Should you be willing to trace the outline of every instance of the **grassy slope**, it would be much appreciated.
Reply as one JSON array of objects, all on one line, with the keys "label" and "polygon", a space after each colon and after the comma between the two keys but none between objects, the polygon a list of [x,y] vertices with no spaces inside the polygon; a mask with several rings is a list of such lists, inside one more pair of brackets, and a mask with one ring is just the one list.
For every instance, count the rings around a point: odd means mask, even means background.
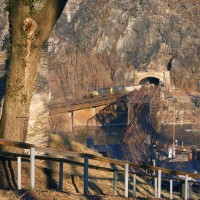
[{"label": "grassy slope", "polygon": [[[113,188],[112,173],[89,169],[89,174],[90,177],[89,182],[90,187],[89,192],[90,196],[86,198],[82,195],[83,193],[83,168],[72,165],[64,164],[64,179],[63,192],[61,193],[56,191],[58,187],[58,177],[59,165],[55,163],[43,161],[36,161],[36,189],[30,192],[29,183],[29,163],[22,163],[22,186],[23,190],[19,192],[15,189],[7,190],[0,190],[0,199],[4,200],[25,199],[49,200],[53,199],[60,200],[69,199],[73,200],[84,199],[123,199],[124,191],[123,176],[119,176],[118,186],[118,197],[113,197]],[[65,138],[58,136],[53,136],[50,142],[50,146],[53,148],[65,150],[70,150],[95,154],[97,153],[87,148],[83,145],[75,142],[70,142]],[[144,197],[150,199],[154,197],[154,189],[143,179],[138,177],[137,180],[137,198]],[[4,187],[6,186],[10,188],[16,186],[17,180],[13,181],[10,181],[10,186],[8,179],[4,183]],[[90,164],[93,164],[106,167],[109,167],[109,165],[105,163],[90,160]],[[8,174],[13,171],[16,179],[16,162],[12,162],[12,171],[8,166]],[[165,191],[162,193],[164,198],[169,198],[169,194]],[[4,172],[3,175],[1,173],[1,180],[6,177]],[[178,195],[174,195],[175,199],[180,199]],[[132,187],[130,184],[130,195],[131,197]],[[80,158],[75,160],[81,160]]]}]

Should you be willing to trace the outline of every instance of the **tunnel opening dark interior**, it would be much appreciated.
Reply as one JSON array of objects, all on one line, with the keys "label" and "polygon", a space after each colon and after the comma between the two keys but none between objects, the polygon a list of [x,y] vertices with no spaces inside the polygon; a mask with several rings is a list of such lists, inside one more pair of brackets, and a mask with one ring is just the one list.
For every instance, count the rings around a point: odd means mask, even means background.
[{"label": "tunnel opening dark interior", "polygon": [[147,77],[143,79],[142,79],[139,84],[144,85],[150,84],[159,85],[160,84],[160,80],[158,78],[152,77]]}]

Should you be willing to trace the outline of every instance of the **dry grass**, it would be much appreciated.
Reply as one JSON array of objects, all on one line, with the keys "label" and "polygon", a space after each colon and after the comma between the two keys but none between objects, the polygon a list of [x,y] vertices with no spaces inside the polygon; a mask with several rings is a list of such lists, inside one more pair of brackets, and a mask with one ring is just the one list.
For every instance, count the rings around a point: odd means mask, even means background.
[{"label": "dry grass", "polygon": [[[15,190],[17,181],[16,178],[16,162],[12,161],[12,166],[7,164],[7,173],[10,181],[8,181],[8,176],[6,178],[5,173],[1,174],[1,183],[1,187],[3,186],[10,189],[4,189],[0,190],[0,199],[5,200],[13,200],[17,199],[30,200],[34,199],[35,200],[62,200],[66,199],[71,200],[79,200],[92,199],[96,200],[105,199],[105,200],[124,199],[124,179],[123,175],[118,175],[118,179],[117,188],[118,196],[113,198],[113,174],[109,172],[105,172],[92,169],[89,169],[89,196],[84,198],[83,194],[83,167],[79,167],[74,165],[64,164],[64,175],[63,192],[58,192],[58,184],[59,176],[58,178],[59,167],[58,163],[57,163],[36,160],[36,187],[34,190],[30,190],[29,173],[29,163],[22,162],[22,191]],[[83,145],[72,141],[71,142],[65,138],[57,135],[52,135],[50,143],[51,148],[66,150],[71,150],[75,151],[88,153],[97,154],[95,151],[88,149]],[[144,179],[137,176],[137,199],[154,199],[154,188]],[[89,163],[95,165],[107,167],[111,167],[109,164],[103,163],[98,161],[90,160]],[[162,191],[163,199],[169,199],[169,192]],[[132,184],[130,180],[130,197],[132,194]],[[176,199],[180,199],[179,195],[175,193],[174,198]],[[2,163],[1,162],[1,169],[4,173],[6,168],[2,169]],[[76,159],[77,161],[81,161],[81,159]],[[194,197],[193,199],[199,199]]]}]

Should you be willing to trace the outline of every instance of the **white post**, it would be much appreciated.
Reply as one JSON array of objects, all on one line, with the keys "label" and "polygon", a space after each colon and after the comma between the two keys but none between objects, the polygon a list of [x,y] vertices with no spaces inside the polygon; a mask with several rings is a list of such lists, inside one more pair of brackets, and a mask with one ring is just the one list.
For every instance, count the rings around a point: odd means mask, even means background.
[{"label": "white post", "polygon": [[185,180],[185,200],[187,200],[189,195],[188,194],[188,175],[186,173]]},{"label": "white post", "polygon": [[158,170],[158,198],[161,198],[161,172],[162,174],[161,170]]},{"label": "white post", "polygon": [[129,163],[125,164],[125,198],[128,198],[128,187],[129,181],[128,183],[129,179],[129,164],[127,164]]},{"label": "white post", "polygon": [[118,172],[114,171],[114,196],[117,196],[117,173]]},{"label": "white post", "polygon": [[173,198],[173,180],[171,178],[170,183],[170,200],[174,199]]},{"label": "white post", "polygon": [[136,198],[136,174],[134,174],[133,179],[133,197]]},{"label": "white post", "polygon": [[17,157],[17,170],[18,184],[18,190],[21,190],[21,157]]},{"label": "white post", "polygon": [[159,197],[158,196],[158,189],[157,191],[158,188],[158,184],[157,183],[158,181],[156,176],[154,179],[154,186],[155,194],[155,198]]},{"label": "white post", "polygon": [[30,183],[31,189],[34,189],[35,187],[35,148],[33,147],[31,147],[30,152]]}]

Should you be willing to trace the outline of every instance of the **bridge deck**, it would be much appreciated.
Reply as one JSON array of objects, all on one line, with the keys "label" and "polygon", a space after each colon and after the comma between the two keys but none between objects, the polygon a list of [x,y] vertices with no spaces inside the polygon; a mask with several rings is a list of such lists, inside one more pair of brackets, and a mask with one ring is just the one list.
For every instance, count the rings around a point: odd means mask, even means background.
[{"label": "bridge deck", "polygon": [[97,97],[91,98],[78,100],[74,101],[68,101],[66,102],[49,105],[49,109],[50,115],[53,115],[62,113],[67,112],[71,112],[77,110],[78,110],[95,107],[107,105],[114,102],[119,101],[117,100],[122,101],[126,99],[124,98],[122,98],[131,93],[122,93],[124,94],[107,95],[109,96]]}]

